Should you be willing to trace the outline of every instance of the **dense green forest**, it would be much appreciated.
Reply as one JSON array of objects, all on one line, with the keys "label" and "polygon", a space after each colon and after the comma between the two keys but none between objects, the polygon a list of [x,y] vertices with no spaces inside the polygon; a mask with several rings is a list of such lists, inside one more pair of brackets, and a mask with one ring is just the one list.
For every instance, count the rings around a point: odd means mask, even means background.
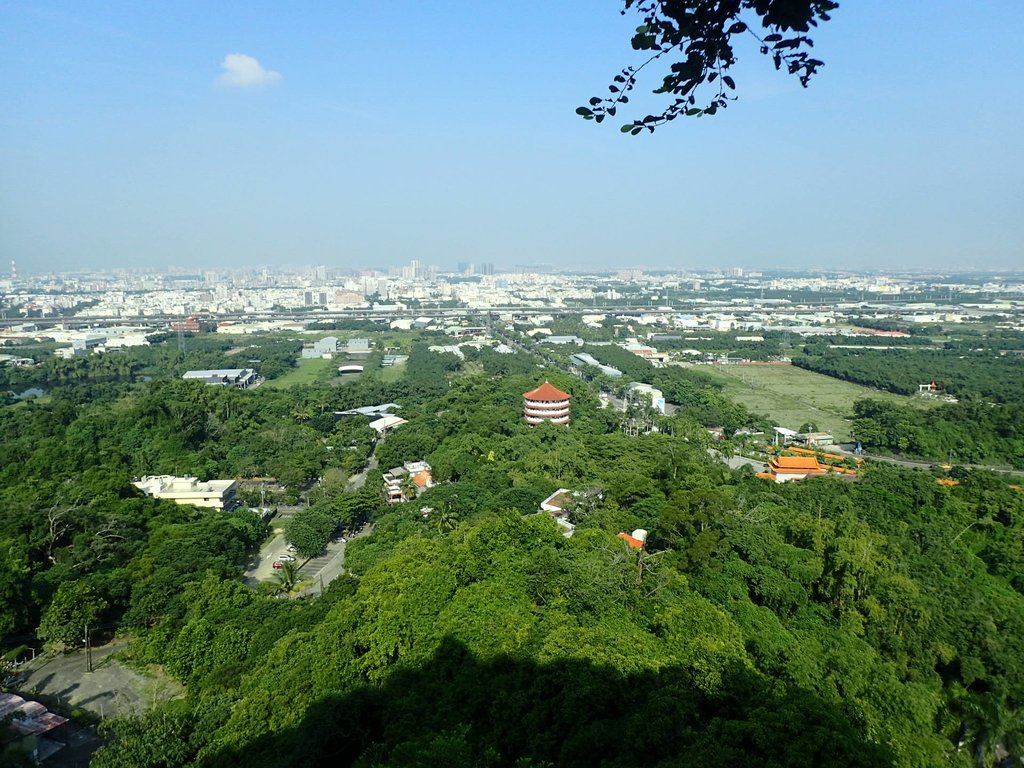
[{"label": "dense green forest", "polygon": [[863,445],[908,455],[966,464],[1008,464],[1024,470],[1024,404],[999,405],[971,402],[943,405],[927,411],[871,399],[855,402],[853,434]]},{"label": "dense green forest", "polygon": [[987,350],[974,351],[957,348],[942,350],[899,350],[831,349],[821,343],[805,346],[803,354],[792,356],[793,365],[867,386],[907,395],[917,393],[919,385],[935,382],[940,390],[961,399],[981,399],[1002,403],[1024,403],[1024,358],[1016,355],[1003,356]]},{"label": "dense green forest", "polygon": [[[161,333],[151,335],[152,344],[109,351],[103,354],[63,359],[47,355],[34,367],[0,367],[0,393],[19,392],[29,387],[43,387],[48,391],[81,389],[80,397],[88,396],[92,384],[103,382],[130,382],[155,378],[176,378],[187,370],[208,369],[257,368],[262,377],[268,379],[277,378],[295,366],[303,341],[279,334],[240,338],[211,333],[186,336],[179,347],[173,334]],[[103,389],[103,396],[109,395],[109,389]]]},{"label": "dense green forest", "polygon": [[[387,386],[373,376],[342,386],[324,385],[244,391],[171,378],[132,383],[131,370],[161,352],[141,349],[139,356],[96,355],[70,361],[76,374],[72,381],[39,377],[39,369],[59,377],[64,360],[36,370],[34,381],[51,392],[48,403],[30,401],[0,407],[0,505],[0,549],[8,554],[1,569],[0,635],[22,635],[36,625],[59,584],[71,578],[85,581],[104,605],[103,619],[118,620],[137,602],[154,570],[147,547],[162,546],[167,572],[159,576],[179,585],[192,569],[206,570],[204,556],[172,557],[175,546],[187,551],[193,538],[218,558],[217,572],[233,573],[248,549],[264,535],[244,511],[223,518],[143,497],[129,481],[151,474],[197,475],[201,480],[217,477],[274,477],[294,494],[301,485],[333,468],[352,473],[364,465],[373,446],[373,434],[363,419],[335,419],[333,411],[400,399],[410,407],[446,389],[444,360],[418,348],[409,360],[411,377]],[[124,366],[125,376],[111,375],[111,361]],[[235,527],[246,532],[241,538],[229,534]],[[166,586],[167,595],[178,587]]]},{"label": "dense green forest", "polygon": [[[703,425],[712,418],[752,420],[701,377],[681,369],[654,369],[638,358],[605,361],[669,392],[684,405],[668,432],[630,438],[620,431],[621,414],[601,408],[592,385],[538,364],[529,354],[435,355],[416,345],[401,379],[388,383],[371,374],[349,383],[237,392],[173,380],[94,380],[56,391],[51,401],[2,406],[0,551],[0,644],[32,633],[61,643],[61,625],[86,614],[119,624],[138,665],[155,664],[185,685],[185,696],[103,726],[109,742],[93,759],[97,768],[350,765],[869,766],[994,765],[998,756],[1024,751],[1024,496],[991,474],[964,472],[959,487],[941,487],[926,473],[870,466],[856,482],[825,478],[776,486],[709,458]],[[160,471],[235,476],[272,473],[296,487],[331,470],[355,471],[373,448],[381,468],[426,458],[440,483],[412,502],[389,507],[336,496],[336,516],[357,505],[374,520],[373,534],[350,544],[346,574],[315,599],[282,600],[241,584],[239,566],[264,536],[264,525],[250,512],[215,513],[143,498],[128,483],[134,474]],[[573,426],[528,428],[521,419],[521,394],[546,379],[572,394]],[[374,447],[356,421],[334,418],[332,411],[381,402],[397,402],[407,423]],[[573,537],[537,511],[539,501],[558,488],[589,492],[572,508]],[[648,529],[647,548],[633,550],[614,534]]]},{"label": "dense green forest", "polygon": [[854,437],[866,447],[935,460],[953,460],[960,463],[1008,465],[1024,469],[1024,357],[996,352],[993,348],[1014,343],[1012,337],[986,341],[951,341],[942,350],[894,351],[830,349],[822,345],[808,345],[802,354],[793,357],[793,364],[809,370],[885,390],[908,395],[917,393],[919,384],[935,381],[940,391],[956,396],[961,402],[942,404],[926,410],[871,399],[854,404]]}]

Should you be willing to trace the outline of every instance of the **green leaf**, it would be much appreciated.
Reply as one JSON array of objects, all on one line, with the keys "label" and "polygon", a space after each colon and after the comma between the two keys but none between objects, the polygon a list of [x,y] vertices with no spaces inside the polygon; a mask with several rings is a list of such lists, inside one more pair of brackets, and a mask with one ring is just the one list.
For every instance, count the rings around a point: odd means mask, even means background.
[{"label": "green leaf", "polygon": [[593,113],[591,109],[582,106],[575,109],[576,114],[585,117],[592,117]]},{"label": "green leaf", "polygon": [[634,128],[634,124],[626,124],[620,127],[620,132],[627,133],[631,132]]}]

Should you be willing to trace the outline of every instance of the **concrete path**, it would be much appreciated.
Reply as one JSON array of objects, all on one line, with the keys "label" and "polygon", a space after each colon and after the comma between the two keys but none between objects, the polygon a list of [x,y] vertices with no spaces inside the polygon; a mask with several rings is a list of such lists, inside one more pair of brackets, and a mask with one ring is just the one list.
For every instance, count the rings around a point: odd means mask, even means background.
[{"label": "concrete path", "polygon": [[378,464],[377,458],[375,454],[371,454],[366,467],[360,472],[350,477],[346,485],[346,491],[350,492],[359,490],[364,486],[369,472],[377,468]]},{"label": "concrete path", "polygon": [[102,717],[140,713],[150,706],[178,695],[182,692],[182,687],[170,680],[148,677],[131,669],[112,658],[112,654],[126,647],[125,641],[117,641],[92,649],[93,672],[88,671],[85,650],[51,656],[41,656],[20,670],[25,680],[18,688],[29,695],[34,692],[54,697],[63,705],[84,709]]}]

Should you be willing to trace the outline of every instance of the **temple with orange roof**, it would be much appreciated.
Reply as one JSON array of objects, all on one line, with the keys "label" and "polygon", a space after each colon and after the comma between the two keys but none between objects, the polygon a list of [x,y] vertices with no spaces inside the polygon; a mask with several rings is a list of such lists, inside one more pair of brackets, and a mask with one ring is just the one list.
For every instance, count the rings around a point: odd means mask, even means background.
[{"label": "temple with orange roof", "polygon": [[817,458],[813,456],[780,456],[772,456],[764,471],[756,474],[758,477],[772,480],[777,483],[806,479],[807,477],[824,476],[833,468],[820,464]]},{"label": "temple with orange roof", "polygon": [[570,421],[570,395],[546,381],[535,389],[523,394],[523,412],[526,423],[532,426],[546,421],[556,424],[563,424],[568,425]]}]

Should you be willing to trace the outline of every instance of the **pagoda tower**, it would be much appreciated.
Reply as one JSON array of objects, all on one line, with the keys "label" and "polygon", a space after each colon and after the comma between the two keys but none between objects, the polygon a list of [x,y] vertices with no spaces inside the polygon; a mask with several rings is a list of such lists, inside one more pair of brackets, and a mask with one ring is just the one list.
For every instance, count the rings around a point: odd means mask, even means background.
[{"label": "pagoda tower", "polygon": [[570,421],[570,395],[547,382],[533,390],[523,394],[523,413],[527,424],[534,425],[547,421],[556,424],[563,424],[568,425]]}]

